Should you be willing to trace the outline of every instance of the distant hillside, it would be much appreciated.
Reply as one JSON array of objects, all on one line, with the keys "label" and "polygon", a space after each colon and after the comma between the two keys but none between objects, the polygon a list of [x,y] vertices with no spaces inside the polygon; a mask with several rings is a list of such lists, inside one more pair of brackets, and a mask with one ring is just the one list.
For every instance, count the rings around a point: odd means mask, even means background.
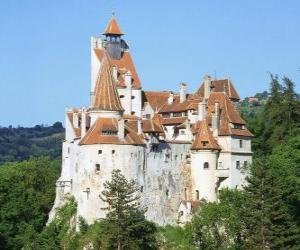
[{"label": "distant hillside", "polygon": [[56,158],[61,156],[61,149],[62,143],[64,136],[64,129],[61,122],[56,122],[51,126],[37,125],[33,127],[29,128],[19,127],[15,128],[11,127],[0,127],[0,164],[5,162],[16,161],[20,161],[28,159],[31,157],[40,156],[49,156],[52,158]]}]

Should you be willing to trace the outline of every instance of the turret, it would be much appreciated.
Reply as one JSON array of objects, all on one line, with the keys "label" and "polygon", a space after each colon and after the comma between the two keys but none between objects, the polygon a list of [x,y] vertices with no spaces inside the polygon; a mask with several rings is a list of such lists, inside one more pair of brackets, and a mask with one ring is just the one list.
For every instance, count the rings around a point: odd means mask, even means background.
[{"label": "turret", "polygon": [[104,45],[105,48],[110,57],[110,58],[118,60],[121,58],[122,52],[122,48],[124,43],[121,37],[123,34],[114,16],[113,15],[104,33],[102,34],[105,36]]}]

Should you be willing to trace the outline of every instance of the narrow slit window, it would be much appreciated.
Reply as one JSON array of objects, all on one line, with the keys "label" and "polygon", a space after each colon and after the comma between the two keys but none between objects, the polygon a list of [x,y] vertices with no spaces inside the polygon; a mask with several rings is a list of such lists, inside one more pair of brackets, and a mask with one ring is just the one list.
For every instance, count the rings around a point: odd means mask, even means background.
[{"label": "narrow slit window", "polygon": [[95,167],[96,172],[99,172],[100,170],[100,164],[96,164]]},{"label": "narrow slit window", "polygon": [[200,198],[199,194],[199,190],[196,190],[196,200],[199,200]]}]

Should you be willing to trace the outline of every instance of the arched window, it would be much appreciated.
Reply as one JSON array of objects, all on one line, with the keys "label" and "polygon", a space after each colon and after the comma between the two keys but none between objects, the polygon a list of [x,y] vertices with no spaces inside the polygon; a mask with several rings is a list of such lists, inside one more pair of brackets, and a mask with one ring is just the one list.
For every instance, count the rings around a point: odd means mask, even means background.
[{"label": "arched window", "polygon": [[205,169],[209,169],[209,163],[208,162],[204,162],[203,168]]}]

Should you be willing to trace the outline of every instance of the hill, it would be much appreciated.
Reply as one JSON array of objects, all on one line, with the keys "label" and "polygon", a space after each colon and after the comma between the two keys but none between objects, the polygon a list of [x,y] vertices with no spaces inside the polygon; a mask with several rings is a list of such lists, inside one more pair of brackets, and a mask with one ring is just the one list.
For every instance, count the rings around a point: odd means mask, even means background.
[{"label": "hill", "polygon": [[48,156],[52,158],[57,158],[61,156],[61,150],[62,142],[64,138],[64,129],[61,122],[56,122],[51,126],[37,125],[31,128],[19,127],[15,128],[10,126],[11,127],[0,127],[0,164],[7,162],[21,161],[26,160],[32,157],[44,156]]}]

